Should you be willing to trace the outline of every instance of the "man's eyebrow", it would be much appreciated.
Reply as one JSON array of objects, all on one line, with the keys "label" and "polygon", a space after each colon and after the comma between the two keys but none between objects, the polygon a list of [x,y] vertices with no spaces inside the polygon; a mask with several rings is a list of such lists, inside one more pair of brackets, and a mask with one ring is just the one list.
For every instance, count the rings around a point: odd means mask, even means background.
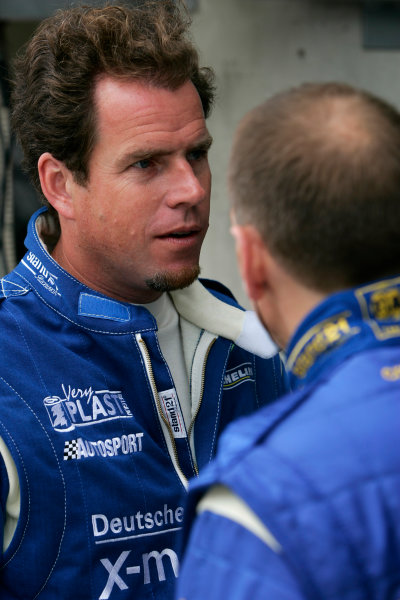
[{"label": "man's eyebrow", "polygon": [[[140,160],[145,160],[152,157],[167,155],[171,153],[171,150],[161,147],[148,146],[148,147],[137,148],[131,152],[128,152],[118,159],[118,165],[122,167]],[[208,134],[208,135],[190,145],[185,151],[190,152],[195,150],[208,151],[213,142],[212,136]]]},{"label": "man's eyebrow", "polygon": [[202,150],[206,151],[209,150],[213,142],[213,140],[212,136],[208,134],[206,137],[193,144],[189,149],[189,151],[198,150]]}]

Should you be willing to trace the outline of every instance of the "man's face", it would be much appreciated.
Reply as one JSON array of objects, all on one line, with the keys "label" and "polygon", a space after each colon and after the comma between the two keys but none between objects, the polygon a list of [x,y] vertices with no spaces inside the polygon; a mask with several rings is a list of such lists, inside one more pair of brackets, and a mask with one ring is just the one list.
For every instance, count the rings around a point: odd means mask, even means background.
[{"label": "man's face", "polygon": [[74,227],[74,248],[70,242],[70,267],[76,276],[95,289],[116,298],[139,303],[153,301],[164,289],[172,289],[189,285],[198,275],[200,249],[208,227],[211,177],[207,156],[211,140],[207,130],[198,93],[190,81],[173,91],[137,81],[119,81],[108,77],[98,81],[95,92],[95,101],[97,109],[97,137],[89,163],[89,177],[86,186],[73,185]]}]

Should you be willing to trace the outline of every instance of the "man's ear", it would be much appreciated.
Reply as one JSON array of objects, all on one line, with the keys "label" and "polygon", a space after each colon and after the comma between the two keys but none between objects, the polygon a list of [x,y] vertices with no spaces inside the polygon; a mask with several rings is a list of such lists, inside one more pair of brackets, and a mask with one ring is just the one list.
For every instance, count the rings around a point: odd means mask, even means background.
[{"label": "man's ear", "polygon": [[73,218],[73,205],[71,193],[73,182],[73,176],[71,172],[62,161],[55,159],[52,154],[46,152],[39,157],[38,164],[38,170],[43,193],[48,201],[59,214],[66,218]]},{"label": "man's ear", "polygon": [[258,301],[263,295],[268,285],[268,253],[260,235],[257,229],[251,225],[234,225],[231,230],[236,242],[236,251],[240,271],[246,290],[248,297],[254,302]]}]

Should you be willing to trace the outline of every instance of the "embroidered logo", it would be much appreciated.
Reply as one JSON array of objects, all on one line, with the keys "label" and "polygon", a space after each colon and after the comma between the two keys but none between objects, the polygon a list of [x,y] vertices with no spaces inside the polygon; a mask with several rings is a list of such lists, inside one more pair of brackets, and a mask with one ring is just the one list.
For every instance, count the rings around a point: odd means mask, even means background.
[{"label": "embroidered logo", "polygon": [[364,317],[369,323],[377,339],[387,339],[400,336],[400,277],[395,279],[380,281],[376,283],[357,289],[355,293],[358,300]]},{"label": "embroidered logo", "polygon": [[134,434],[132,433],[102,440],[92,441],[81,438],[65,441],[64,448],[64,461],[86,458],[90,458],[96,456],[104,458],[135,453],[142,451],[142,439],[144,434],[142,432]]},{"label": "embroidered logo", "polygon": [[384,290],[371,293],[369,306],[371,315],[378,320],[399,320],[400,316],[400,290],[397,288],[391,288]]},{"label": "embroidered logo", "polygon": [[56,296],[60,296],[59,289],[57,283],[58,277],[49,271],[42,263],[39,258],[35,256],[32,252],[29,252],[26,258],[27,262],[23,259],[22,264],[34,274],[37,281],[48,291],[52,294]]},{"label": "embroidered logo", "polygon": [[380,372],[381,376],[384,380],[391,381],[396,381],[400,379],[400,364],[395,364],[397,365],[382,367]]},{"label": "embroidered logo", "polygon": [[163,413],[167,420],[173,432],[174,438],[186,438],[187,436],[186,429],[180,405],[174,388],[158,393]]},{"label": "embroidered logo", "polygon": [[84,389],[74,387],[61,385],[63,396],[48,396],[43,401],[53,428],[55,431],[62,432],[71,431],[77,427],[88,426],[102,422],[118,418],[131,418],[132,414],[120,391],[100,390],[94,391],[91,387]]},{"label": "embroidered logo", "polygon": [[334,348],[338,347],[351,337],[359,333],[359,328],[351,326],[348,320],[348,313],[342,313],[318,324],[307,332],[299,341],[288,358],[287,363],[287,368],[300,378],[304,378],[319,356]]},{"label": "embroidered logo", "polygon": [[224,389],[232,389],[238,386],[247,381],[255,382],[254,377],[253,367],[251,363],[247,362],[233,368],[227,371],[224,377]]},{"label": "embroidered logo", "polygon": [[64,460],[78,459],[80,458],[80,454],[78,448],[78,440],[70,440],[72,441],[67,441],[65,442],[64,451]]}]

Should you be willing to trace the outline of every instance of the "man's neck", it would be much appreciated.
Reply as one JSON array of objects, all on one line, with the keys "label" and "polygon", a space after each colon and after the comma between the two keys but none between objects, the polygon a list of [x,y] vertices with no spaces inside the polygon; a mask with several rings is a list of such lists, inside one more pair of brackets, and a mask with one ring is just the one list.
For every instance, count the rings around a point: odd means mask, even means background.
[{"label": "man's neck", "polygon": [[280,276],[279,281],[269,289],[265,296],[257,305],[257,309],[261,320],[267,327],[271,336],[281,349],[285,349],[300,324],[309,312],[323,300],[327,294],[323,292],[312,289],[301,284],[286,273]]},{"label": "man's neck", "polygon": [[83,274],[70,260],[68,254],[64,251],[62,235],[61,235],[51,254],[53,259],[66,271],[76,279],[91,289],[119,301],[137,304],[147,304],[156,301],[163,293],[149,288],[133,289],[127,288],[121,292],[110,285],[109,288],[103,280],[100,286],[96,279],[87,275],[88,269]]}]

